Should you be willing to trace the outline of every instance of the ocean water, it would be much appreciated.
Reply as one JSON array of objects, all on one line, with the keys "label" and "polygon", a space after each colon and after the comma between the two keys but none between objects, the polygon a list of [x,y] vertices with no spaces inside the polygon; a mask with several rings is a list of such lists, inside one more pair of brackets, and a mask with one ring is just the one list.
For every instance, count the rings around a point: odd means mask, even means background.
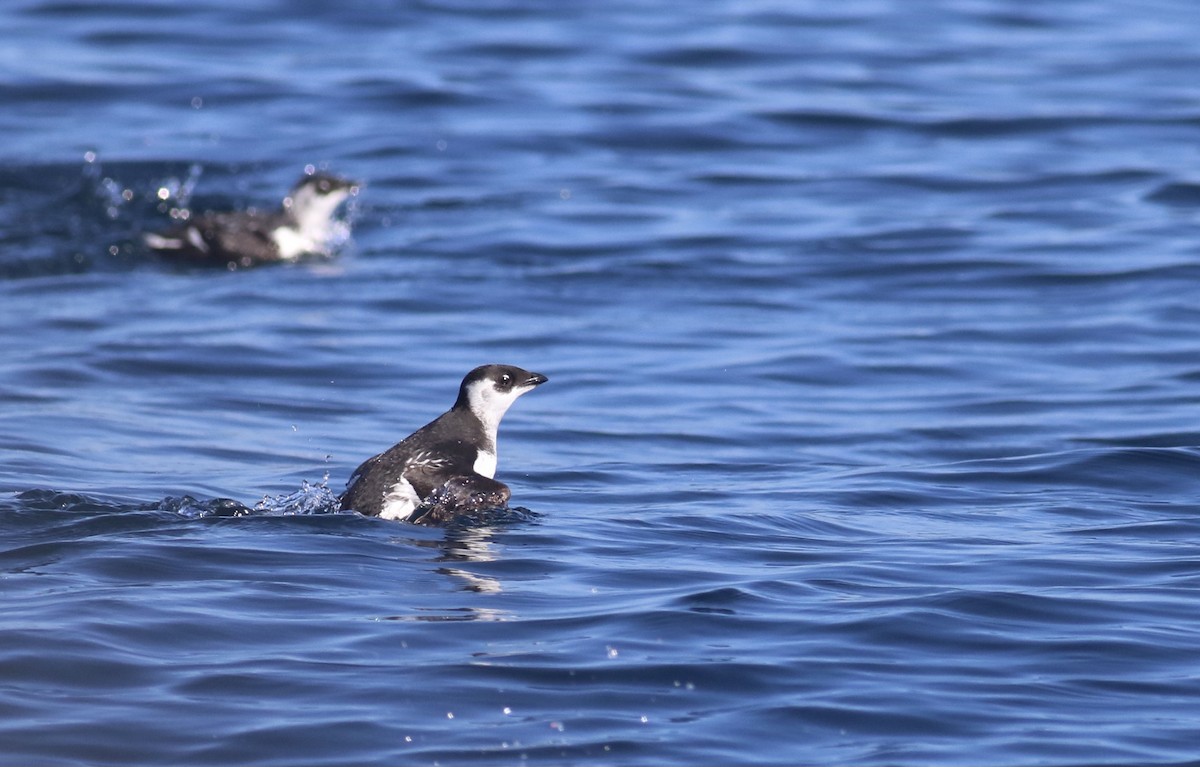
[{"label": "ocean water", "polygon": [[[347,3],[16,0],[0,8],[0,765],[733,764],[892,765],[1197,764],[1200,739],[1200,51],[1192,2],[815,1],[719,0],[695,4],[351,0]],[[447,408],[465,371],[492,361],[522,365],[551,379],[516,404],[501,427],[499,478],[513,488],[513,513],[479,524],[431,529],[333,511],[350,471]],[[351,234],[332,257],[235,272],[182,268],[147,255],[138,234],[168,224],[170,208],[271,207],[309,164],[364,182],[343,216]]]}]

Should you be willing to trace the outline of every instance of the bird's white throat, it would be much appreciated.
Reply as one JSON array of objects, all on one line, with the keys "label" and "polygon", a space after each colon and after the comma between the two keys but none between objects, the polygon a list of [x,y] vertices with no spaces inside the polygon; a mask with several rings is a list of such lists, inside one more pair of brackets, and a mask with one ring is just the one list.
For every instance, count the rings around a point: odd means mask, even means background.
[{"label": "bird's white throat", "polygon": [[497,391],[492,381],[484,379],[470,383],[468,390],[468,405],[473,414],[478,418],[490,440],[495,444],[499,424],[504,415],[519,396],[533,387],[517,387],[505,392]]}]

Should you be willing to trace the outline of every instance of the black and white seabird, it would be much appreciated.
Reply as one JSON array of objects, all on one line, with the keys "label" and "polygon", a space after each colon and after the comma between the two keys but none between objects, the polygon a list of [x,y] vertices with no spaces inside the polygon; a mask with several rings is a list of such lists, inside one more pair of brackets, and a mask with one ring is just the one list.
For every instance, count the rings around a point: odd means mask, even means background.
[{"label": "black and white seabird", "polygon": [[207,212],[164,232],[143,234],[143,238],[148,247],[162,255],[236,269],[264,263],[294,261],[303,255],[326,253],[334,231],[333,217],[339,205],[359,190],[356,182],[325,173],[314,173],[302,177],[284,200],[279,210],[272,211],[248,210],[225,212]]},{"label": "black and white seabird", "polygon": [[505,507],[510,495],[509,487],[493,479],[497,466],[497,430],[502,417],[517,398],[548,380],[546,376],[513,366],[490,364],[475,368],[463,378],[456,401],[451,409],[383,453],[366,460],[352,475],[340,500],[341,510],[355,510],[363,514],[424,524],[445,523],[464,513]]}]

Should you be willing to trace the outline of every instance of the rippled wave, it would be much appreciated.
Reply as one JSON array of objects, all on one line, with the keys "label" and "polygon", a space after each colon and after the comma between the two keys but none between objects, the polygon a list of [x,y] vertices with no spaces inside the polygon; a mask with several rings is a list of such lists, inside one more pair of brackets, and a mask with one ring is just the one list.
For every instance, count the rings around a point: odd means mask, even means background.
[{"label": "rippled wave", "polygon": [[[834,7],[719,1],[683,14],[641,4],[354,3],[332,7],[22,0],[0,10],[7,45],[0,59],[0,401],[0,584],[0,764],[580,764],[1192,764],[1196,757],[1200,452],[1196,221],[1194,8],[1189,4],[848,3]],[[514,490],[511,514],[437,530],[336,512],[336,496],[352,469],[448,407],[465,370],[495,360],[545,371],[552,381],[505,416],[498,477]],[[331,258],[234,274],[173,268],[136,244],[179,208],[272,206],[308,164],[364,180],[347,245]]]}]

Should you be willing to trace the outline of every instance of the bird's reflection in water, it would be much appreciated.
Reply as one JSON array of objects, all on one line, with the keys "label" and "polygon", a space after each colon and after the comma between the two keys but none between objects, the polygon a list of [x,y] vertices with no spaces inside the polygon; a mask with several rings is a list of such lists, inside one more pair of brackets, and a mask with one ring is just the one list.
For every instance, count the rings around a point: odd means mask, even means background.
[{"label": "bird's reflection in water", "polygon": [[435,569],[439,574],[451,576],[462,582],[464,590],[480,593],[499,593],[502,589],[500,581],[494,578],[464,569],[460,567],[449,566],[449,563],[468,563],[489,562],[496,560],[496,550],[493,544],[494,527],[448,530],[444,539],[438,542],[441,554],[436,561],[448,564]]},{"label": "bird's reflection in water", "polygon": [[[433,562],[440,564],[433,571],[458,581],[460,591],[491,594],[502,592],[503,588],[500,580],[467,568],[470,564],[495,561],[498,553],[492,541],[496,534],[511,525],[536,519],[538,515],[528,509],[517,507],[498,509],[458,520],[445,528],[444,535],[438,539],[405,539],[406,544],[439,549],[439,554]],[[468,607],[439,608],[426,614],[391,616],[389,620],[446,621],[470,621],[474,620],[497,621],[511,620],[515,617],[510,612],[472,606]]]}]

